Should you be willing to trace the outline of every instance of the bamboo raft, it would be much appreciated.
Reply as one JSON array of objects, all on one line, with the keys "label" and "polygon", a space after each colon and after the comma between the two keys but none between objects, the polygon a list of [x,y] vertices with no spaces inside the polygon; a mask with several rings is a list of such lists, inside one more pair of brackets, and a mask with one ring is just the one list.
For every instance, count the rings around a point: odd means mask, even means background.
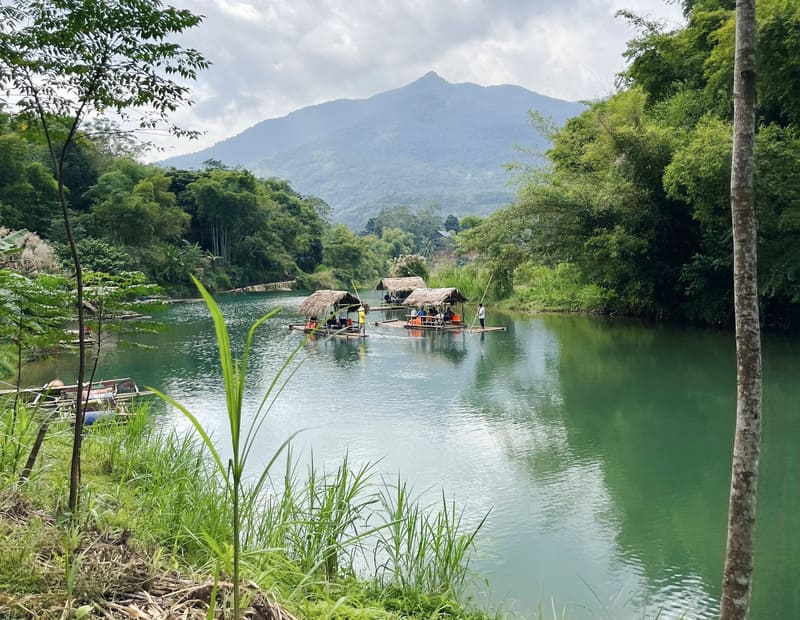
[{"label": "bamboo raft", "polygon": [[312,334],[316,336],[325,337],[334,337],[352,339],[357,339],[367,337],[367,335],[362,336],[358,333],[357,326],[354,332],[351,328],[330,328],[321,326],[315,330],[314,329],[310,329],[304,324],[289,324],[289,329],[295,331],[301,331],[308,334]]},{"label": "bamboo raft", "polygon": [[427,331],[441,331],[465,333],[503,332],[508,330],[506,326],[488,326],[483,330],[479,327],[473,327],[462,324],[455,325],[453,324],[446,324],[438,325],[434,324],[424,325],[418,325],[410,324],[404,320],[395,318],[382,321],[374,322],[373,325],[377,327],[416,329]]}]

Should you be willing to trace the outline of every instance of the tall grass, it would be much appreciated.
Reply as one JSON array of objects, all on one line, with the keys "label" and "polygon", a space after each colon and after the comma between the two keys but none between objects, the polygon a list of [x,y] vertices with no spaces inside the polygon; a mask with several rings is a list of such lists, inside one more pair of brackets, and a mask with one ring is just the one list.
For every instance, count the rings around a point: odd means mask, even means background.
[{"label": "tall grass", "polygon": [[270,523],[271,531],[270,539],[274,545],[283,547],[295,560],[305,574],[311,576],[319,574],[329,581],[336,579],[343,573],[352,573],[356,553],[359,549],[362,534],[358,529],[367,522],[367,509],[377,501],[375,497],[365,492],[370,483],[372,465],[367,464],[352,470],[347,455],[332,474],[318,470],[312,459],[305,480],[301,481],[296,474],[296,467],[288,456],[287,463],[291,468],[284,479],[282,494],[269,514],[277,518]]},{"label": "tall grass", "polygon": [[514,298],[509,302],[522,309],[540,311],[577,312],[602,312],[610,299],[607,291],[601,286],[588,282],[578,267],[572,264],[562,263],[553,268],[529,263],[518,266],[514,273]]},{"label": "tall grass", "polygon": [[[255,483],[244,485],[240,515],[241,564],[249,578],[280,592],[282,600],[299,608],[331,596],[330,606],[363,598],[363,588],[373,579],[380,596],[400,596],[393,604],[397,608],[434,595],[454,605],[468,576],[475,537],[484,522],[467,529],[453,501],[422,502],[399,477],[394,484],[377,477],[374,464],[354,465],[347,456],[329,472],[310,461],[303,469],[292,451],[286,450],[284,473],[255,494]],[[103,464],[113,452],[115,481],[140,499],[132,527],[146,535],[144,540],[170,548],[176,557],[207,572],[214,572],[218,564],[232,571],[232,539],[232,507],[226,486],[219,483],[201,440],[144,426],[134,434],[124,427],[94,428],[87,443],[91,459]],[[130,428],[140,427],[136,418]]]},{"label": "tall grass", "polygon": [[401,588],[412,588],[431,593],[451,595],[457,597],[468,575],[470,556],[476,536],[488,517],[488,512],[474,528],[465,531],[462,520],[463,512],[458,510],[453,499],[448,502],[443,491],[438,509],[422,504],[420,498],[414,496],[409,485],[398,478],[395,484],[385,483],[379,491],[378,496],[387,527],[380,529],[377,550],[384,557],[383,562],[376,566],[376,577],[383,586],[395,585]]},{"label": "tall grass", "polygon": [[430,287],[456,287],[470,300],[477,302],[483,299],[485,295],[492,295],[489,286],[492,276],[489,270],[474,263],[470,263],[463,266],[447,265],[439,267],[436,272],[430,277],[428,282]]},{"label": "tall grass", "polygon": [[15,413],[14,403],[10,401],[0,403],[0,489],[14,481],[23,464],[37,431],[38,426],[34,415],[24,407],[18,407]]}]

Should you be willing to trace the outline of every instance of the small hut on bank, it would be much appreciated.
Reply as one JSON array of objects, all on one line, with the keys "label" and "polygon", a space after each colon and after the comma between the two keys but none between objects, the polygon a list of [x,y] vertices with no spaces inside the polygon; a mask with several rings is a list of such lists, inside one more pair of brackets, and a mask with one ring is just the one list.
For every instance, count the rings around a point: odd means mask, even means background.
[{"label": "small hut on bank", "polygon": [[[412,276],[410,277],[389,277],[381,279],[377,285],[376,290],[385,290],[386,292],[384,299],[387,303],[402,303],[409,294],[416,289],[427,287],[424,279],[418,276]],[[389,299],[385,299],[387,295]]]},{"label": "small hut on bank", "polygon": [[[409,327],[424,327],[442,329],[463,327],[463,303],[469,300],[455,287],[446,287],[444,288],[416,288],[402,303],[409,308],[413,308],[407,322]],[[454,311],[452,307],[458,303],[462,303],[460,314]]]}]

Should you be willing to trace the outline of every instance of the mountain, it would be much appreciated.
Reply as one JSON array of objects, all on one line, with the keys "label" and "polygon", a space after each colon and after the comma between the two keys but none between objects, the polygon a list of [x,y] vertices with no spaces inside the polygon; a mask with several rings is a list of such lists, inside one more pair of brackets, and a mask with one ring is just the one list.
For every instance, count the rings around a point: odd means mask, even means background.
[{"label": "mountain", "polygon": [[451,84],[432,71],[409,85],[359,100],[337,100],[297,110],[284,117],[266,120],[203,151],[167,159],[160,164],[180,168],[200,168],[207,159],[216,159],[229,166],[243,166],[261,177],[280,177],[288,180],[297,192],[319,196],[333,208],[333,219],[359,230],[370,216],[387,206],[404,205],[415,208],[436,204],[443,215],[486,215],[514,199],[513,175],[505,170],[505,164],[522,159],[530,163],[530,155],[520,155],[519,147],[542,154],[549,144],[530,127],[529,109],[550,117],[558,126],[584,109],[582,104],[549,98],[513,85],[483,87],[472,83]]}]

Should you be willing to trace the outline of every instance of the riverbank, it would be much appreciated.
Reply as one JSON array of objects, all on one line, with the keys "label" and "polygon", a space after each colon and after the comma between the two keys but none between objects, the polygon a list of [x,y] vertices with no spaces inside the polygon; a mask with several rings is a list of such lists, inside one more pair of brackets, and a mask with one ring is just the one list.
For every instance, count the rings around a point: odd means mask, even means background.
[{"label": "riverbank", "polygon": [[[146,409],[138,412],[126,422],[98,423],[88,428],[83,450],[83,484],[80,512],[71,519],[64,514],[72,429],[67,422],[55,424],[48,433],[39,459],[28,480],[20,483],[18,474],[28,455],[39,424],[24,410],[15,416],[7,409],[0,409],[0,588],[0,616],[12,618],[104,617],[109,618],[185,618],[230,617],[231,509],[199,445],[191,436],[160,432],[149,422]],[[271,494],[247,504],[242,524],[245,618],[451,618],[482,619],[488,616],[457,601],[467,576],[473,532],[461,532],[456,513],[423,515],[422,508],[410,501],[404,483],[394,488],[372,484],[367,468],[352,472],[346,461],[333,476],[311,469],[302,479],[290,464]],[[381,558],[365,571],[365,558]]]}]

